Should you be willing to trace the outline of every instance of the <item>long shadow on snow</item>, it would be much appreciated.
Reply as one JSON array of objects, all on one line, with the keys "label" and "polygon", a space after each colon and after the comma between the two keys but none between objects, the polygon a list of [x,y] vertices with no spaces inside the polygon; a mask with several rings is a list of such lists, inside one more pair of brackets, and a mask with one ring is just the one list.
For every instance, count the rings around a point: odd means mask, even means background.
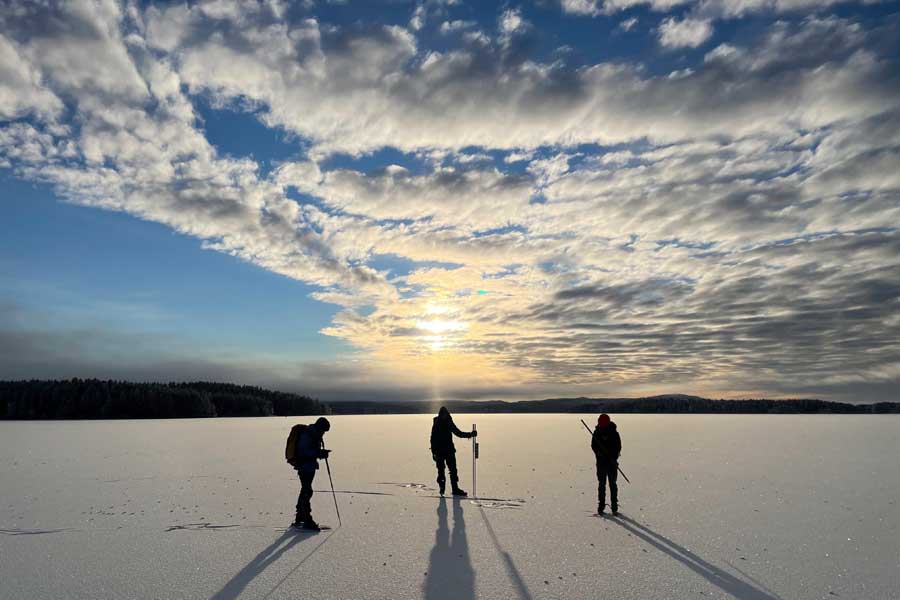
[{"label": "long shadow on snow", "polygon": [[[239,597],[245,588],[270,565],[278,560],[285,552],[302,541],[310,537],[298,531],[288,530],[263,550],[239,572],[218,592],[209,600],[234,600]],[[310,557],[327,539],[327,537],[302,559],[298,567]]]},{"label": "long shadow on snow", "polygon": [[722,590],[739,600],[784,600],[772,592],[742,580],[704,560],[689,550],[632,519],[619,514],[618,517],[610,520],[663,553],[678,561]]},{"label": "long shadow on snow", "polygon": [[532,597],[511,556],[502,547],[493,529],[486,513],[483,508],[479,507],[493,545],[502,558],[508,575],[510,579],[517,589],[518,597],[523,600],[532,600]]},{"label": "long shadow on snow", "polygon": [[435,544],[430,554],[430,563],[424,587],[425,600],[441,600],[453,598],[475,598],[474,573],[468,551],[463,510],[459,500],[453,500],[453,529],[451,533],[448,527],[448,519],[447,500],[441,497],[437,508],[438,524],[435,536]]}]

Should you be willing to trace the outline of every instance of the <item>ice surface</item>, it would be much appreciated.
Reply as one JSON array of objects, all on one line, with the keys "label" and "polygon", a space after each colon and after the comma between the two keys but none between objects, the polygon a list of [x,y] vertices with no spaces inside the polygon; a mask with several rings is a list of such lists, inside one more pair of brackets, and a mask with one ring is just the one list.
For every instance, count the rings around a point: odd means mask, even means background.
[{"label": "ice surface", "polygon": [[[335,529],[317,534],[283,531],[291,521],[299,483],[283,459],[284,440],[296,418],[78,422],[0,422],[0,598],[330,598],[585,598],[900,599],[900,416],[616,415],[624,446],[621,465],[633,484],[620,480],[621,519],[596,518],[596,483],[589,438],[576,415],[455,415],[462,430],[477,422],[479,434],[478,500],[438,499],[428,445],[430,415],[406,416],[335,416],[327,438],[344,527],[338,528],[324,467],[315,480],[314,516]],[[456,441],[463,487],[471,486],[471,446],[467,439]]]}]

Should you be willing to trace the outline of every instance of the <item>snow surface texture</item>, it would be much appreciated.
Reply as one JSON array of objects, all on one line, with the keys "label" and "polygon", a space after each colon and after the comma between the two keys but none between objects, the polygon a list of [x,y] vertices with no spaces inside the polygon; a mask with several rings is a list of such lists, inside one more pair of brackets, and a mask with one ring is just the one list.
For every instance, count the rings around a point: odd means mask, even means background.
[{"label": "snow surface texture", "polygon": [[[596,517],[596,482],[588,435],[575,415],[455,415],[458,425],[467,431],[475,421],[479,430],[478,492],[484,501],[437,499],[428,441],[430,415],[335,417],[327,441],[343,522],[339,529],[324,467],[316,478],[313,510],[320,522],[336,528],[316,535],[283,530],[291,521],[299,483],[283,459],[283,445],[292,423],[314,420],[293,418],[78,422],[0,422],[0,598],[78,598],[305,598],[586,598],[893,599],[900,598],[900,471],[900,419],[896,416],[774,416],[616,415],[624,446],[621,466],[633,484],[620,480],[621,519]],[[463,487],[471,486],[471,444],[457,440]]]}]

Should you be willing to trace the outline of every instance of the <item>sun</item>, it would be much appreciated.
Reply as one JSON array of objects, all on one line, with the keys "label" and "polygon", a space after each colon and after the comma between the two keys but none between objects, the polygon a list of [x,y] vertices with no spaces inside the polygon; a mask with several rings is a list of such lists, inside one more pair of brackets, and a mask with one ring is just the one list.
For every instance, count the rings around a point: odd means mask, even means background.
[{"label": "sun", "polygon": [[456,320],[436,319],[430,320],[420,320],[416,322],[416,327],[433,335],[442,335],[451,332],[464,330],[468,328],[468,323]]},{"label": "sun", "polygon": [[426,309],[426,316],[416,322],[416,328],[422,332],[422,340],[427,344],[429,348],[436,351],[445,349],[453,344],[453,339],[470,327],[468,323],[457,318],[452,318],[457,311],[448,306],[432,304],[427,304]]}]

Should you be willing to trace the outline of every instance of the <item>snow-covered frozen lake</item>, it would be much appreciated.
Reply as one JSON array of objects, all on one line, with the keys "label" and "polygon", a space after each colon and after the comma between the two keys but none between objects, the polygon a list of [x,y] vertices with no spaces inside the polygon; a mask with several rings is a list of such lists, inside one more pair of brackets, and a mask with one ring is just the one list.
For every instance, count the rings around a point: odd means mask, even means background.
[{"label": "snow-covered frozen lake", "polygon": [[[482,502],[437,499],[428,442],[430,415],[404,416],[335,416],[327,438],[343,524],[339,529],[324,467],[317,477],[313,508],[318,521],[336,528],[313,535],[288,531],[299,486],[295,473],[283,460],[284,443],[291,424],[314,419],[288,418],[74,422],[0,422],[0,595],[3,599],[74,598],[331,598],[585,598],[900,599],[900,416],[891,416],[614,415],[623,439],[622,467],[633,483],[620,482],[621,519],[596,518],[596,482],[588,435],[575,415],[454,415],[462,430],[477,422],[479,432],[478,493]],[[471,453],[469,440],[456,440],[463,486],[471,492]],[[583,416],[592,426],[597,415]]]}]

